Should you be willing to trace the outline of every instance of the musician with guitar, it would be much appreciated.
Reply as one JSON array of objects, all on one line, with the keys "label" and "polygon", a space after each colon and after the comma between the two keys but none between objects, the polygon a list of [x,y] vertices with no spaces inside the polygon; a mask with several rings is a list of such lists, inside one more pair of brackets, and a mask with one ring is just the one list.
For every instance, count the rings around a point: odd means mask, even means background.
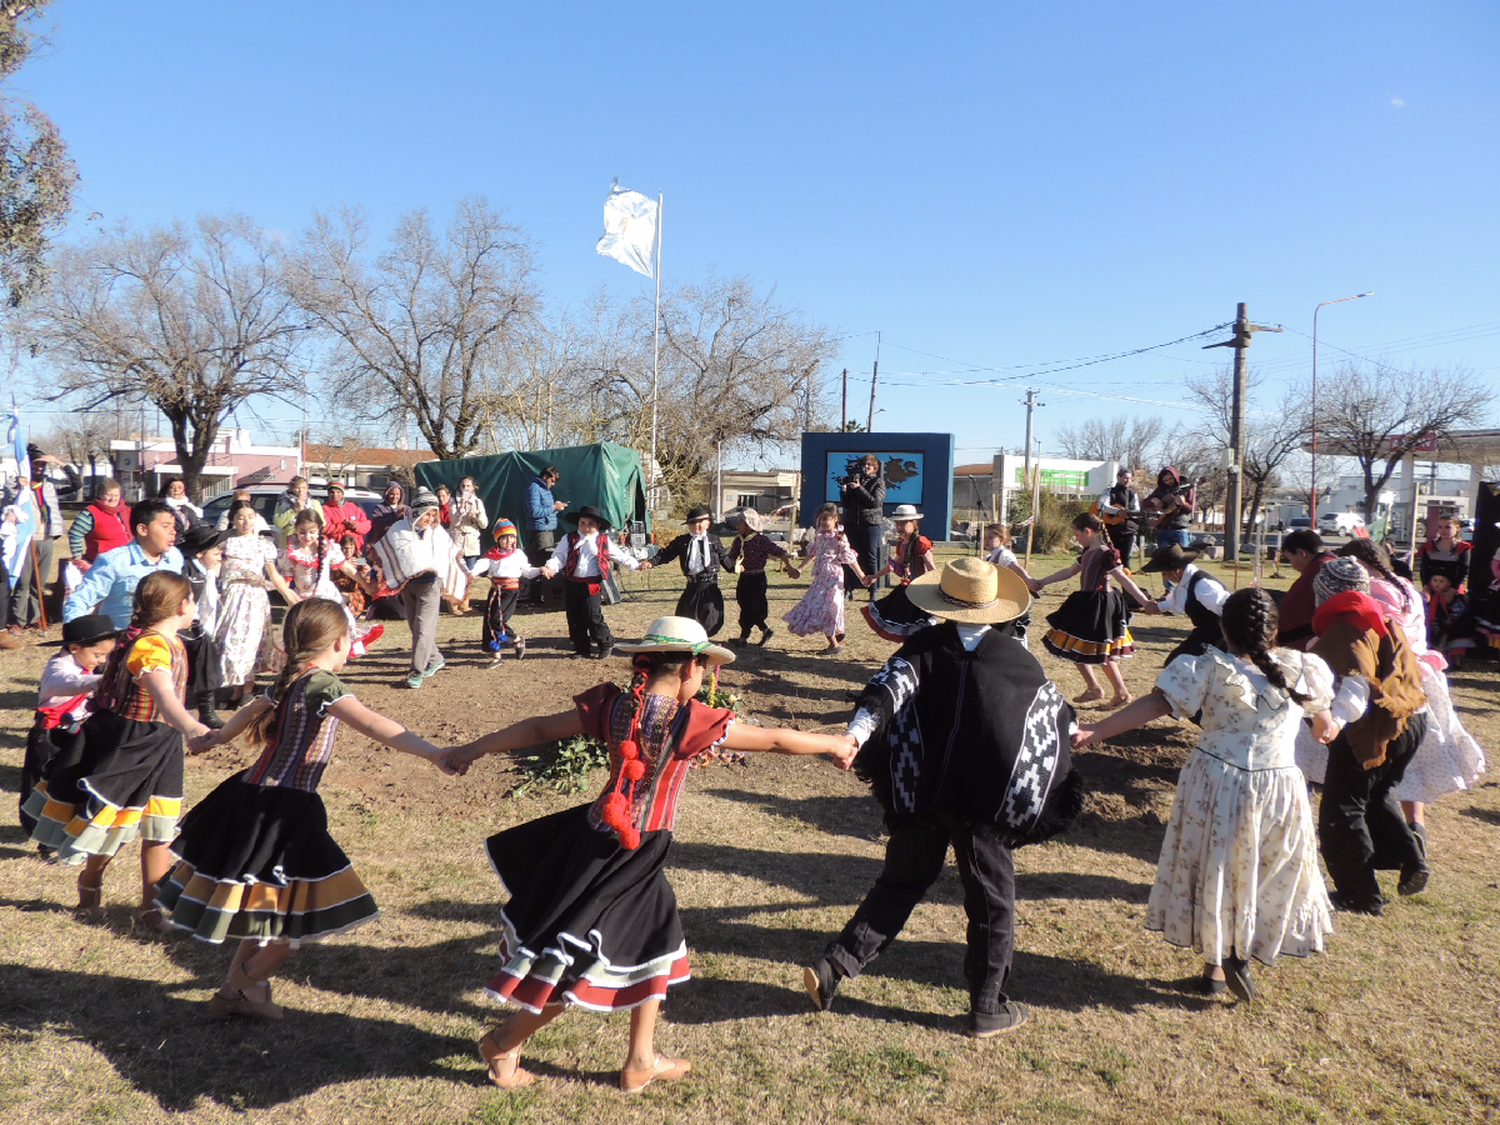
[{"label": "musician with guitar", "polygon": [[1140,530],[1141,503],[1136,493],[1131,487],[1133,476],[1130,469],[1122,467],[1117,473],[1116,484],[1099,498],[1090,509],[1104,523],[1109,540],[1120,555],[1122,564],[1129,570],[1136,537]]},{"label": "musician with guitar", "polygon": [[1162,467],[1158,475],[1156,488],[1144,501],[1143,508],[1154,515],[1153,527],[1156,531],[1156,543],[1159,548],[1173,543],[1185,549],[1189,546],[1190,537],[1188,529],[1195,502],[1195,486],[1190,482],[1184,482],[1174,466]]}]

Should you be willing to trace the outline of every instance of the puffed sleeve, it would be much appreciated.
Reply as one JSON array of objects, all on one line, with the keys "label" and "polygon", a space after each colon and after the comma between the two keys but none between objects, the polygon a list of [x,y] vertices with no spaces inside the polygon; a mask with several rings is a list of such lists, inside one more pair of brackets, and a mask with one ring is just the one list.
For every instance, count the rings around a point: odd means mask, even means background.
[{"label": "puffed sleeve", "polygon": [[138,678],[145,673],[156,670],[171,671],[172,657],[170,642],[163,636],[152,633],[145,633],[138,637],[126,659],[127,667],[133,678]]},{"label": "puffed sleeve", "polygon": [[1175,717],[1188,718],[1202,710],[1207,693],[1213,663],[1211,658],[1183,655],[1171,661],[1158,676],[1155,685],[1170,705]]},{"label": "puffed sleeve", "polygon": [[1308,701],[1302,704],[1304,712],[1312,714],[1330,707],[1334,693],[1334,674],[1326,662],[1320,657],[1310,653],[1298,652],[1292,654],[1301,660],[1301,677],[1296,689],[1309,696]]},{"label": "puffed sleeve", "polygon": [[613,703],[622,691],[616,684],[604,683],[574,697],[574,702],[586,735],[608,742],[610,722]]},{"label": "puffed sleeve", "polygon": [[675,756],[681,758],[691,758],[712,750],[722,744],[735,717],[735,712],[730,709],[712,708],[695,699],[689,701],[687,719],[681,736],[674,751]]},{"label": "puffed sleeve", "polygon": [[839,561],[847,565],[854,565],[858,563],[858,556],[847,539],[843,534],[838,534],[836,552]]}]

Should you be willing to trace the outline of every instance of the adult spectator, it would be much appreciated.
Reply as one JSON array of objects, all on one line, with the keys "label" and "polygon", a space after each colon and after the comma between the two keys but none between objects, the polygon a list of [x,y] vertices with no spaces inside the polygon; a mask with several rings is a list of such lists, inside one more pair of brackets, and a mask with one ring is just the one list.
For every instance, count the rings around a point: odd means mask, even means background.
[{"label": "adult spectator", "polygon": [[181,574],[183,563],[182,554],[175,548],[176,524],[172,510],[162,498],[144,500],[131,512],[132,542],[100,555],[63,605],[63,618],[66,622],[88,613],[99,613],[109,617],[117,629],[126,629],[131,621],[135,588],[145,576],[159,569]]},{"label": "adult spectator", "polygon": [[[843,527],[847,538],[858,556],[860,571],[864,574],[875,574],[881,567],[880,550],[884,534],[884,503],[886,488],[879,459],[873,454],[866,454],[858,460],[849,474],[840,483]],[[850,596],[856,588],[863,588],[863,583],[856,578],[853,568],[846,567],[844,573],[845,596]],[[876,596],[873,584],[870,588],[870,600]]]},{"label": "adult spectator", "polygon": [[1140,526],[1139,517],[1135,514],[1141,510],[1141,502],[1136,492],[1132,489],[1133,475],[1129,468],[1121,468],[1117,473],[1115,485],[1098,498],[1098,515],[1105,524],[1107,535],[1115,549],[1120,553],[1122,566],[1130,568],[1132,555]]},{"label": "adult spectator", "polygon": [[203,519],[203,510],[188,500],[184,481],[178,476],[168,480],[162,487],[159,494],[171,508],[177,528],[179,538]]},{"label": "adult spectator", "polygon": [[312,511],[320,525],[324,523],[322,506],[311,498],[309,484],[305,477],[298,475],[289,482],[286,492],[278,499],[273,514],[272,522],[277,533],[278,545],[284,548],[291,536],[293,526],[298,513],[305,510]]},{"label": "adult spectator", "polygon": [[489,529],[488,515],[483,500],[478,494],[476,481],[467,475],[461,481],[459,494],[453,502],[453,517],[450,532],[458,544],[466,568],[472,569],[479,556],[484,553],[484,535]]},{"label": "adult spectator", "polygon": [[405,501],[406,494],[404,486],[398,482],[392,481],[387,486],[383,494],[383,501],[373,508],[370,518],[370,529],[366,537],[366,547],[372,547],[378,543],[397,522],[407,519],[410,515],[410,510]]},{"label": "adult spectator", "polygon": [[371,521],[360,506],[352,501],[346,501],[343,484],[331,483],[328,488],[328,496],[322,505],[325,532],[329,538],[338,543],[345,535],[354,535],[356,551],[362,551],[365,543],[365,538],[371,529]]},{"label": "adult spectator", "polygon": [[68,531],[69,544],[74,566],[80,574],[86,573],[95,560],[102,554],[129,543],[133,537],[130,520],[131,516],[130,508],[123,502],[121,485],[111,478],[104,478],[97,483],[95,500],[76,515]]},{"label": "adult spectator", "polygon": [[[14,590],[9,592],[9,629],[14,633],[26,628],[41,628],[42,598],[55,576],[55,547],[65,530],[59,496],[72,496],[81,491],[81,480],[75,470],[33,444],[27,447],[32,476],[18,480],[17,494],[6,498],[5,503],[10,505],[22,489],[29,491],[36,506],[39,523],[32,541],[32,549],[26,552]],[[70,483],[59,491],[48,476],[47,465],[58,465],[67,474]]]},{"label": "adult spectator", "polygon": [[[550,465],[543,468],[527,487],[525,498],[525,515],[529,561],[536,566],[545,566],[551,557],[555,546],[559,513],[566,509],[568,502],[555,499],[553,490],[560,479],[559,469]],[[550,582],[538,580],[533,582],[530,603],[535,606],[546,605]]]},{"label": "adult spectator", "polygon": [[1335,556],[1326,549],[1318,533],[1309,527],[1290,532],[1281,541],[1281,556],[1299,576],[1280,601],[1277,644],[1282,647],[1305,649],[1314,636],[1313,618],[1316,607],[1313,586],[1320,569]]},{"label": "adult spectator", "polygon": [[217,531],[232,531],[232,515],[238,503],[249,503],[254,517],[251,530],[254,535],[273,534],[273,529],[254,507],[252,492],[241,487],[233,492],[231,502],[220,515],[217,522]]},{"label": "adult spectator", "polygon": [[1195,505],[1194,488],[1183,482],[1179,473],[1173,466],[1165,466],[1158,473],[1157,486],[1146,498],[1142,507],[1155,513],[1156,545],[1160,547],[1174,543],[1185,549],[1189,544],[1189,525]]}]

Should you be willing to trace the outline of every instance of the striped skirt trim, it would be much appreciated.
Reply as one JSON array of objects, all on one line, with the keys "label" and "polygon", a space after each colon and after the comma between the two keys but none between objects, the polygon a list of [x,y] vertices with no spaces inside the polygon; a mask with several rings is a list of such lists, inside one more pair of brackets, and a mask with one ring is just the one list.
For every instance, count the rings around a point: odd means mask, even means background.
[{"label": "striped skirt trim", "polygon": [[217,880],[198,873],[190,862],[180,861],[159,884],[158,904],[167,922],[205,942],[218,944],[228,939],[287,943],[294,948],[304,942],[345,932],[379,916],[379,910],[359,874],[350,866],[319,880],[292,879],[285,885],[275,885],[248,878],[241,880]]},{"label": "striped skirt trim", "polygon": [[1133,638],[1127,627],[1122,636],[1106,641],[1089,640],[1073,636],[1057,628],[1052,628],[1043,636],[1043,644],[1047,651],[1058,657],[1077,663],[1104,663],[1107,659],[1131,656],[1135,649]]},{"label": "striped skirt trim", "polygon": [[691,979],[685,941],[675,950],[637,966],[613,966],[600,949],[601,935],[594,931],[585,939],[566,933],[558,934],[559,944],[536,952],[524,947],[503,911],[504,932],[500,947],[502,970],[484,989],[493,998],[515,1004],[537,1015],[546,1005],[561,1003],[602,1012],[627,1010],[666,997],[668,987]]},{"label": "striped skirt trim", "polygon": [[55,862],[69,865],[81,864],[89,855],[112,856],[137,836],[148,842],[168,844],[174,837],[183,802],[180,797],[151,796],[141,807],[123,807],[111,804],[91,789],[87,789],[92,799],[84,805],[50,799],[47,790],[47,781],[37,783],[23,810],[37,822],[31,839],[55,850]]}]

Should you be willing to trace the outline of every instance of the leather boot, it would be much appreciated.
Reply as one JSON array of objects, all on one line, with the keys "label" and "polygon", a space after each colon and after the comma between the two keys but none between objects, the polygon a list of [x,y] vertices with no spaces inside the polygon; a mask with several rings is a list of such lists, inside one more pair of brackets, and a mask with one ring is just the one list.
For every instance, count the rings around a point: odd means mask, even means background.
[{"label": "leather boot", "polygon": [[199,721],[212,730],[221,729],[226,723],[215,711],[214,692],[203,692],[198,694],[198,705],[197,710]]}]

